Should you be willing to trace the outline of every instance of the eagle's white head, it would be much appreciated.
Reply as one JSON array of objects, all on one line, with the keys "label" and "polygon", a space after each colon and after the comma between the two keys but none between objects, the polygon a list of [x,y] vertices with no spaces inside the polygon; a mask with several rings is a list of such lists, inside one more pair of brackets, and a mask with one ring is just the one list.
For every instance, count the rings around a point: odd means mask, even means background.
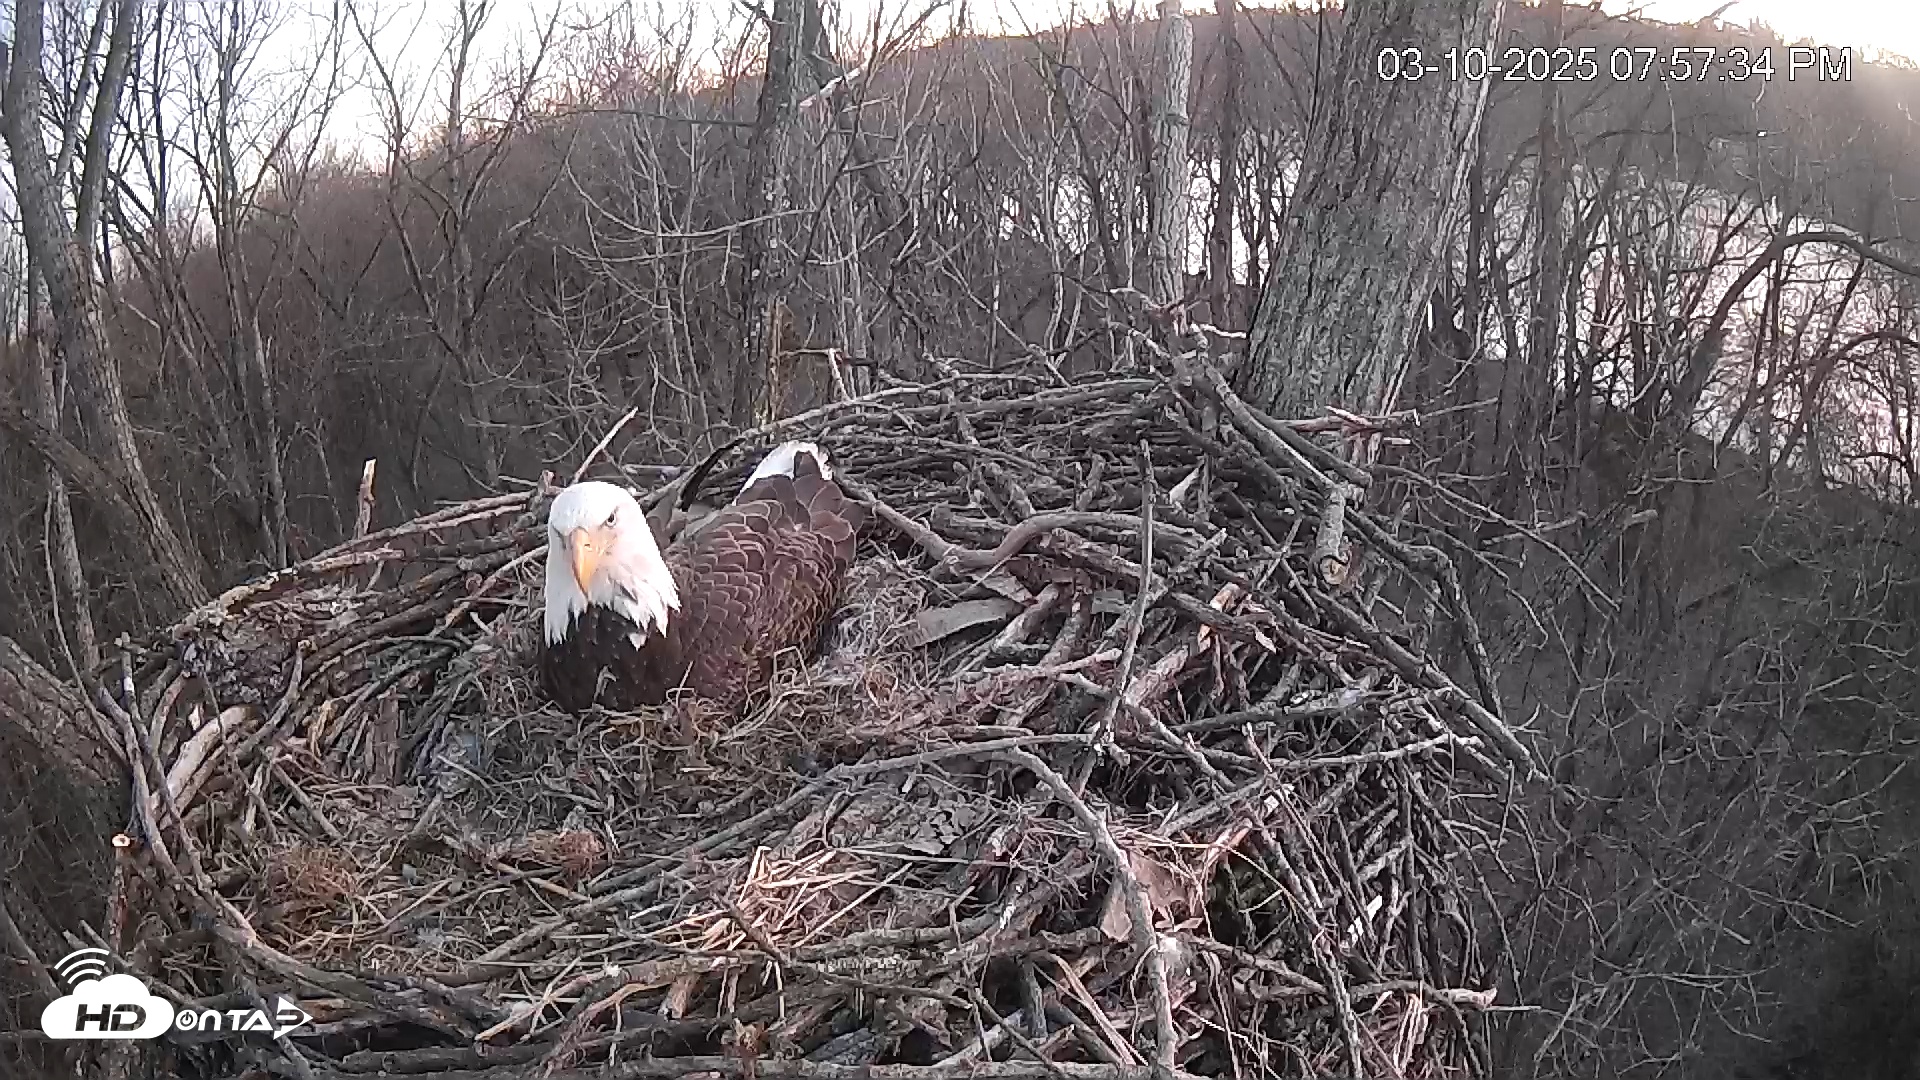
[{"label": "eagle's white head", "polygon": [[794,476],[796,471],[798,458],[803,454],[811,456],[818,466],[822,479],[831,480],[833,476],[826,452],[813,442],[805,441],[792,441],[777,446],[758,464],[742,488],[742,492],[761,479],[776,475]]},{"label": "eagle's white head", "polygon": [[556,497],[549,511],[545,599],[545,640],[551,645],[559,642],[589,605],[607,607],[628,617],[644,632],[664,630],[670,613],[679,610],[678,591],[638,501],[625,489],[609,482],[589,481],[569,486]]}]

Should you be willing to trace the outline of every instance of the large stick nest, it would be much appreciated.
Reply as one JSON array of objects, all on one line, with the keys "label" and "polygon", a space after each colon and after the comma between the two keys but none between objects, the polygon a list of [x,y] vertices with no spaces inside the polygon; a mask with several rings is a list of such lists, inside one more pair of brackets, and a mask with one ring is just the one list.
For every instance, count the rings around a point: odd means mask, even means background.
[{"label": "large stick nest", "polygon": [[1214,379],[1195,388],[1142,378],[1040,388],[1016,378],[956,377],[928,387],[897,387],[774,425],[653,497],[669,528],[735,490],[760,447],[797,434],[820,439],[875,518],[819,658],[782,670],[765,705],[724,722],[688,708],[572,719],[546,704],[534,681],[544,514],[552,486],[465,504],[380,532],[228,593],[125,661],[117,689],[100,695],[135,769],[135,821],[120,845],[109,944],[179,1001],[224,1007],[288,994],[319,1019],[279,1044],[165,1043],[163,1070],[185,1075],[733,1076],[843,1077],[875,1064],[897,1077],[1229,1075],[1442,1077],[1487,1074],[1477,1016],[1493,999],[1468,912],[1454,799],[1533,768],[1502,723],[1478,665],[1470,694],[1422,654],[1429,628],[1483,656],[1441,552],[1401,542],[1362,508],[1369,475],[1326,452],[1313,432],[1379,435],[1361,418],[1284,424],[1253,411]]}]

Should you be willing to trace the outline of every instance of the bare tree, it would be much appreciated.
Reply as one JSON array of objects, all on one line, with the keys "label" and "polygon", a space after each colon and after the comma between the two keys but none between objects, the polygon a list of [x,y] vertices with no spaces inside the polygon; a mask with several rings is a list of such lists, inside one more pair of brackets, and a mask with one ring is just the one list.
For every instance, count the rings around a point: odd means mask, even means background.
[{"label": "bare tree", "polygon": [[[144,552],[158,582],[178,606],[189,606],[206,599],[205,575],[199,559],[170,520],[146,474],[116,359],[107,340],[102,294],[84,240],[99,217],[108,164],[108,144],[130,62],[140,10],[138,0],[119,0],[115,7],[108,51],[93,101],[93,115],[85,145],[82,183],[76,217],[69,218],[41,135],[44,121],[43,62],[45,10],[41,0],[26,0],[16,7],[10,62],[0,120],[13,168],[29,258],[45,283],[59,350],[69,363],[81,398],[89,441],[99,446],[112,470],[99,475],[89,494],[106,502],[129,550]],[[16,428],[35,427],[28,440],[57,467],[74,462],[71,445],[19,412],[0,412],[0,420]]]},{"label": "bare tree", "polygon": [[[312,65],[292,72],[258,72],[268,38],[287,29],[283,13],[262,5],[223,4],[159,9],[144,50],[149,61],[134,78],[130,94],[131,158],[142,185],[122,183],[107,205],[145,294],[137,319],[150,324],[162,362],[184,373],[181,401],[199,411],[205,444],[201,449],[239,532],[251,538],[265,567],[278,568],[288,562],[288,496],[276,376],[259,319],[264,297],[288,275],[290,243],[270,241],[257,227],[270,189],[297,190],[312,169],[322,130],[339,96],[343,76],[342,19],[331,18],[311,48]],[[183,207],[212,224],[210,253],[169,219]],[[194,260],[210,254],[221,285],[211,298],[196,286]],[[180,100],[189,104],[184,116],[171,116]]]},{"label": "bare tree", "polygon": [[1154,302],[1165,305],[1180,301],[1185,293],[1188,258],[1190,189],[1192,169],[1189,153],[1189,106],[1192,54],[1192,31],[1180,0],[1161,0],[1156,45],[1154,83],[1151,101],[1153,130],[1152,186],[1154,219],[1148,247],[1148,292]]},{"label": "bare tree", "polygon": [[[65,643],[72,648],[74,662],[91,671],[100,661],[96,630],[67,484],[58,469],[47,467],[46,544],[55,594],[53,615],[64,631]],[[45,346],[50,334],[45,324],[44,290],[37,268],[29,258],[25,267],[24,300],[25,347],[30,351],[35,377],[33,398],[35,419],[49,431],[61,430],[67,399],[68,369],[63,355]],[[103,2],[96,7],[84,48],[77,59],[78,77],[65,101],[60,126],[60,140],[54,173],[62,185],[71,182],[86,119],[85,108],[92,91],[96,56],[100,51],[112,5]],[[91,238],[91,229],[79,229],[83,244]]]},{"label": "bare tree", "polygon": [[[375,49],[373,24],[357,4],[346,4],[360,40],[373,61],[388,150],[386,208],[414,299],[424,311],[428,332],[438,354],[428,399],[423,405],[408,469],[416,486],[428,412],[448,372],[454,376],[478,460],[464,463],[470,476],[485,486],[502,474],[504,447],[497,369],[484,358],[480,334],[496,285],[522,247],[542,205],[558,183],[557,174],[533,205],[505,229],[482,230],[475,222],[515,136],[525,134],[560,20],[557,4],[537,28],[532,48],[519,69],[484,94],[478,85],[479,39],[497,13],[491,0],[458,0],[447,38],[446,95],[439,144],[431,154],[416,155],[409,141],[411,116],[398,71]],[[483,102],[495,106],[498,113],[482,122]]]},{"label": "bare tree", "polygon": [[818,19],[817,10],[803,0],[773,0],[769,8],[767,57],[756,118],[747,143],[746,183],[747,191],[736,286],[743,335],[733,374],[729,419],[737,427],[750,427],[769,406],[767,381],[782,348],[781,333],[787,317],[782,297],[789,269],[779,237],[789,201],[790,162],[789,141],[796,105],[806,18]]},{"label": "bare tree", "polygon": [[1289,200],[1288,219],[1252,328],[1248,359],[1239,377],[1249,397],[1279,415],[1310,414],[1330,404],[1366,412],[1389,408],[1427,302],[1433,275],[1444,260],[1487,84],[1461,79],[1386,80],[1378,73],[1382,50],[1416,48],[1433,58],[1448,48],[1487,44],[1505,0],[1355,0],[1344,7],[1331,70],[1317,85],[1299,180]]},{"label": "bare tree", "polygon": [[1216,0],[1216,56],[1212,68],[1218,81],[1219,113],[1214,136],[1215,192],[1210,214],[1207,256],[1207,273],[1212,321],[1219,326],[1238,328],[1240,315],[1233,301],[1236,281],[1234,246],[1236,215],[1241,193],[1241,78],[1245,60],[1240,41],[1241,32],[1237,0]]}]

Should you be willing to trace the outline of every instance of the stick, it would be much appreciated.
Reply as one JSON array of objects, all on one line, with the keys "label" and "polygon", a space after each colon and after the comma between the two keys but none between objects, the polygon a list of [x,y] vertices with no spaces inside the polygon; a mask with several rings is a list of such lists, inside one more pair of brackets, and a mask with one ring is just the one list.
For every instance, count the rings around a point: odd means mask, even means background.
[{"label": "stick", "polygon": [[622,428],[637,415],[639,407],[635,406],[627,411],[602,437],[581,462],[572,475],[571,483],[578,484],[587,470],[595,460],[605,449]]},{"label": "stick", "polygon": [[1345,536],[1347,512],[1350,501],[1363,493],[1355,485],[1336,481],[1327,497],[1313,551],[1313,567],[1325,584],[1336,589],[1346,583],[1350,562]]},{"label": "stick", "polygon": [[[1153,597],[1152,576],[1155,489],[1150,449],[1144,438],[1139,445],[1141,476],[1141,501],[1139,529],[1141,555],[1137,593],[1130,616],[1115,687],[1123,691],[1131,683],[1141,632]],[[1124,695],[1117,694],[1109,698],[1095,729],[1094,744],[1077,765],[1073,786],[1076,792],[1083,791],[1096,760],[1109,750],[1113,725]]]},{"label": "stick", "polygon": [[365,459],[359,489],[355,521],[351,539],[358,540],[364,538],[369,532],[375,501],[374,487],[377,464],[377,458]]}]

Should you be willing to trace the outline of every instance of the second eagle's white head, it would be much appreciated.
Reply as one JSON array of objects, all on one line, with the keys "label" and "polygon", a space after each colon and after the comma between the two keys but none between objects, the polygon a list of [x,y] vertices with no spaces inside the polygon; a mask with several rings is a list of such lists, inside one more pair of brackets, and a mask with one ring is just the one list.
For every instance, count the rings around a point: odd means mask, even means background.
[{"label": "second eagle's white head", "polygon": [[545,640],[552,645],[566,638],[577,618],[591,606],[608,607],[634,622],[642,635],[664,630],[670,614],[680,609],[677,588],[638,500],[622,486],[591,480],[567,487],[555,499],[549,511],[545,599]]}]

